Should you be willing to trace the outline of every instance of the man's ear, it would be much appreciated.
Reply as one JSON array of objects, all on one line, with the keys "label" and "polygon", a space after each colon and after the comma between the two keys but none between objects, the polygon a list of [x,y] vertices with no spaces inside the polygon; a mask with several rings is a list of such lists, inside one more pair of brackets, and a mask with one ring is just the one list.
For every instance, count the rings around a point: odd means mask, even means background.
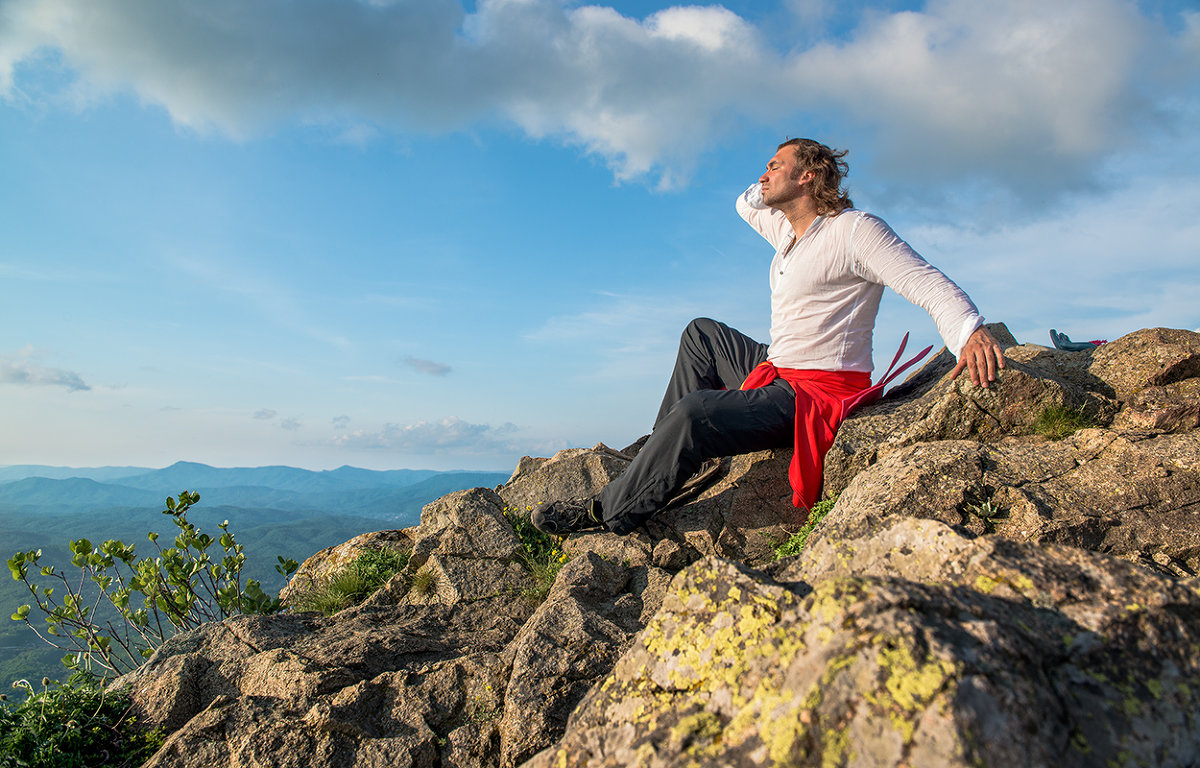
[{"label": "man's ear", "polygon": [[800,176],[798,180],[798,184],[805,184],[811,182],[815,177],[815,173],[811,170],[805,170]]}]

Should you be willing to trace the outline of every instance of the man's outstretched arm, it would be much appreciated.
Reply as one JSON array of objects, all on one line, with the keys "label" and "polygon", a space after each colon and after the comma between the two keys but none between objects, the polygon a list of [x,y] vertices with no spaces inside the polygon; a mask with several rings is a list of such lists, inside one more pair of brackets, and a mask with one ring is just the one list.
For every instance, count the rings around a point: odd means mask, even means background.
[{"label": "man's outstretched arm", "polygon": [[997,372],[1005,367],[1003,355],[999,344],[984,327],[979,327],[968,339],[959,356],[958,362],[951,374],[951,379],[956,379],[964,369],[968,370],[972,382],[987,389],[990,383],[996,380]]}]

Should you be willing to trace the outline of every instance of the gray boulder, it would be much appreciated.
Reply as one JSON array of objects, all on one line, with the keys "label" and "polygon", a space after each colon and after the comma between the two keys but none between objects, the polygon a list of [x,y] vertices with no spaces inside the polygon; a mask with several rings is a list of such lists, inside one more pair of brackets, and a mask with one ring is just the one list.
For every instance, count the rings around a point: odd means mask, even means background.
[{"label": "gray boulder", "polygon": [[[880,402],[854,414],[844,422],[825,460],[824,494],[832,498],[841,492],[857,474],[893,451],[920,443],[950,440],[996,442],[1010,436],[1030,434],[1041,413],[1052,407],[1079,411],[1098,425],[1110,424],[1120,404],[1106,393],[1112,391],[1085,367],[1087,353],[1064,352],[1035,345],[1011,346],[1005,350],[1006,366],[998,381],[987,389],[971,384],[965,374],[952,381],[946,374],[935,380],[918,371],[920,387],[897,388]],[[931,365],[949,370],[935,359]]]},{"label": "gray boulder", "polygon": [[970,540],[938,522],[908,519],[859,539],[825,543],[772,578],[727,561],[706,558],[675,577],[662,608],[610,674],[580,703],[561,742],[532,759],[525,768],[560,766],[811,766],[1190,765],[1200,750],[1200,663],[1191,649],[1200,639],[1200,584],[1177,582],[1111,558],[1070,548],[1042,548],[993,536]]},{"label": "gray boulder", "polygon": [[660,569],[649,567],[630,568],[588,552],[572,560],[561,571],[546,601],[538,608],[509,645],[505,655],[511,669],[505,695],[505,711],[500,723],[502,766],[516,765],[554,742],[562,735],[568,716],[598,678],[606,674],[660,604],[670,577]]},{"label": "gray boulder", "polygon": [[560,451],[548,459],[524,457],[508,482],[497,490],[505,505],[528,515],[534,506],[545,501],[591,497],[598,493],[606,484],[620,475],[629,464],[631,457],[599,443],[591,449],[568,449]]}]

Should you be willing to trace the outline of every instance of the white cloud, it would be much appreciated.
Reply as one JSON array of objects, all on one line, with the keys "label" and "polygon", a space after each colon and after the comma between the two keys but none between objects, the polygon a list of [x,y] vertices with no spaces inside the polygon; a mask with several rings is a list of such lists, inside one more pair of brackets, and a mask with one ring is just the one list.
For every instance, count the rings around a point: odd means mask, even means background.
[{"label": "white cloud", "polygon": [[433,454],[449,452],[479,454],[497,451],[516,451],[510,437],[517,429],[512,423],[496,426],[469,423],[455,416],[437,421],[421,421],[405,425],[386,423],[377,431],[358,430],[337,435],[330,441],[335,447],[353,450],[384,450],[406,454]]},{"label": "white cloud", "polygon": [[663,187],[685,182],[700,154],[738,120],[773,125],[835,124],[844,116],[880,141],[872,172],[913,191],[973,180],[1034,202],[1089,183],[1098,161],[1143,140],[1144,126],[1194,113],[1195,62],[1200,50],[1200,21],[1190,12],[1171,25],[1150,19],[1130,0],[992,0],[932,0],[920,12],[893,12],[796,0],[790,4],[803,17],[826,19],[831,13],[856,14],[829,27],[854,29],[848,39],[776,51],[752,25],[719,5],[671,7],[639,20],[606,7],[555,0],[480,0],[471,15],[455,0],[262,2],[162,0],[11,0],[0,6],[0,94],[20,91],[22,63],[53,50],[79,75],[73,92],[85,96],[130,88],[145,102],[163,106],[180,125],[246,137],[288,121],[332,126],[340,136],[386,131],[448,131],[499,118],[515,121],[530,136],[562,139],[606,159],[619,179],[653,177]]},{"label": "white cloud", "polygon": [[708,52],[717,53],[727,50],[746,50],[757,42],[755,33],[735,14],[720,6],[703,8],[694,6],[688,7],[676,6],[655,13],[646,20],[646,26],[652,37],[675,41],[683,41],[696,45]]},{"label": "white cloud", "polygon": [[1200,223],[1193,214],[1200,206],[1200,180],[1193,176],[1164,174],[1142,178],[1106,199],[1080,199],[1054,219],[1015,220],[987,231],[943,225],[907,227],[902,234],[926,256],[964,286],[989,320],[1006,322],[1019,340],[1048,345],[1048,330],[1053,327],[1080,339],[1115,338],[1140,328],[1158,326],[1189,328],[1196,324],[1196,296],[1200,289],[1200,262],[1196,257],[1196,243],[1200,241]]},{"label": "white cloud", "polygon": [[275,418],[277,412],[270,409],[260,409],[253,414],[253,418],[257,420],[269,420]]},{"label": "white cloud", "polygon": [[792,62],[797,83],[807,83],[824,104],[853,116],[879,138],[880,166],[892,177],[953,178],[965,173],[1002,178],[1018,189],[1018,179],[1055,188],[1087,181],[1088,170],[1117,143],[1127,141],[1152,110],[1154,97],[1145,80],[1154,38],[1150,24],[1138,16],[1136,7],[1120,0],[1095,0],[1046,4],[1032,0],[982,3],[965,0],[934,0],[924,10],[869,18],[846,44],[826,43],[800,55]]},{"label": "white cloud", "polygon": [[756,32],[735,15],[721,7],[670,8],[638,22],[605,7],[587,6],[570,11],[554,0],[515,2],[479,2],[479,11],[465,27],[489,69],[485,76],[501,110],[534,137],[559,136],[605,158],[622,180],[657,171],[660,186],[670,186],[686,178],[701,151],[712,144],[732,116],[752,109],[763,84],[747,73],[770,71]]},{"label": "white cloud", "polygon": [[56,368],[46,367],[33,362],[33,358],[39,356],[38,352],[31,347],[26,347],[14,355],[0,357],[0,384],[13,384],[29,386],[61,386],[70,391],[87,391],[91,388],[78,373]]},{"label": "white cloud", "polygon": [[1181,38],[1181,47],[1188,56],[1194,61],[1200,60],[1200,11],[1187,11],[1183,15],[1185,30]]},{"label": "white cloud", "polygon": [[831,0],[784,0],[785,7],[796,16],[797,20],[803,25],[815,27],[821,27],[833,12]]}]

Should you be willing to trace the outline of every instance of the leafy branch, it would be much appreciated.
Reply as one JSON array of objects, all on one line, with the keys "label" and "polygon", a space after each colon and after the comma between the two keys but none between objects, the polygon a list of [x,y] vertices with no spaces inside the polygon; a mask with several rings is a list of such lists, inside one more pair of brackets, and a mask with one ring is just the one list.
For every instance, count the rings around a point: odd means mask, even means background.
[{"label": "leafy branch", "polygon": [[[257,580],[242,578],[246,558],[242,547],[228,529],[228,521],[221,522],[217,538],[200,531],[186,519],[186,512],[199,501],[199,493],[182,491],[177,499],[168,496],[163,514],[169,515],[179,531],[170,547],[162,548],[157,532],[147,534],[157,553],[139,559],[134,546],[110,539],[95,547],[86,537],[69,542],[72,572],[40,564],[41,549],[15,553],[7,562],[13,578],[26,584],[34,603],[20,606],[10,618],[25,622],[44,642],[67,652],[62,661],[71,669],[99,670],[105,676],[122,674],[136,668],[166,640],[178,632],[237,614],[265,614],[280,611],[280,601],[265,594]],[[279,557],[276,571],[286,579],[297,570],[296,561]],[[41,631],[28,619],[34,607],[44,614],[48,625]],[[30,576],[36,572],[49,581],[49,586],[34,582]]]}]

